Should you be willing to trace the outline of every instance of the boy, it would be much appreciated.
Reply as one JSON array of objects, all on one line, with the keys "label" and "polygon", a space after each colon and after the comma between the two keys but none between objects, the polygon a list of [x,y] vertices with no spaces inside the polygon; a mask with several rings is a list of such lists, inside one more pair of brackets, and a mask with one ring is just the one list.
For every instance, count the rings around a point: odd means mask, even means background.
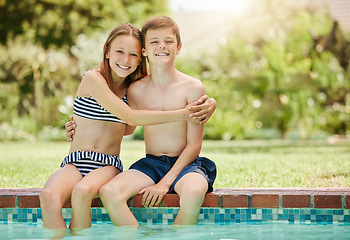
[{"label": "boy", "polygon": [[[128,199],[137,194],[143,194],[142,202],[145,207],[157,206],[161,201],[164,195],[169,192],[176,192],[180,198],[180,210],[173,224],[180,225],[189,225],[197,223],[199,212],[206,193],[212,191],[212,186],[216,176],[216,164],[207,158],[198,157],[202,145],[203,125],[189,122],[177,122],[144,127],[144,134],[146,150],[146,157],[133,164],[130,169],[118,175],[100,189],[99,194],[104,206],[109,214],[114,225],[138,225],[137,221],[127,206]],[[150,69],[150,75],[132,84],[128,90],[128,102],[132,108],[147,110],[167,110],[181,108],[194,101],[204,94],[204,87],[201,81],[184,74],[175,69],[175,57],[179,54],[181,47],[181,41],[178,26],[172,19],[164,16],[157,16],[146,21],[142,28],[142,32],[144,44],[143,55],[148,58]]]}]

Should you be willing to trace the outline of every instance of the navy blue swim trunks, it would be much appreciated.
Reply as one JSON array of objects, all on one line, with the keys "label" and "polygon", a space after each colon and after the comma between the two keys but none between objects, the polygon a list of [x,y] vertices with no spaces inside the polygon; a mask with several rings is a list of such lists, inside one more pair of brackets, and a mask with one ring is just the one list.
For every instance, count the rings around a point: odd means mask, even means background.
[{"label": "navy blue swim trunks", "polygon": [[[139,160],[131,165],[129,169],[134,169],[139,171],[145,174],[151,178],[157,184],[170,170],[175,163],[178,157],[159,156],[155,156],[150,154],[146,154],[146,157]],[[197,157],[194,161],[183,169],[177,177],[169,189],[169,193],[174,193],[174,187],[177,182],[187,173],[196,172],[201,174],[207,179],[208,183],[208,192],[213,192],[213,187],[214,181],[216,177],[216,167],[215,163],[211,160],[207,158],[203,157]]]}]

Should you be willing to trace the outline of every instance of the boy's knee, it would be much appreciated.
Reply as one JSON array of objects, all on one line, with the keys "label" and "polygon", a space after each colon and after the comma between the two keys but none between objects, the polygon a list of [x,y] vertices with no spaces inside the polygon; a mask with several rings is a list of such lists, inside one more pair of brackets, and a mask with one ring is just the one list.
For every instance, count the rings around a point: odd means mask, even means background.
[{"label": "boy's knee", "polygon": [[203,199],[207,191],[207,188],[202,187],[198,186],[190,185],[191,186],[187,186],[189,187],[183,191],[186,193],[182,194],[186,196],[191,196],[193,198],[199,198],[203,197]]}]

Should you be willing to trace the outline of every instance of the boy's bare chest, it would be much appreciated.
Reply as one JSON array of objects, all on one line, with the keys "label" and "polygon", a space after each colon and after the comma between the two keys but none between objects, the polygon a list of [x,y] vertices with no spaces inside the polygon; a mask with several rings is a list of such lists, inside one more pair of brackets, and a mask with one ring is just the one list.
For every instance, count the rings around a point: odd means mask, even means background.
[{"label": "boy's bare chest", "polygon": [[139,109],[156,110],[171,110],[183,108],[187,105],[187,100],[186,91],[180,88],[176,88],[164,89],[154,89],[150,88],[145,90],[142,95],[137,100],[137,105]]}]

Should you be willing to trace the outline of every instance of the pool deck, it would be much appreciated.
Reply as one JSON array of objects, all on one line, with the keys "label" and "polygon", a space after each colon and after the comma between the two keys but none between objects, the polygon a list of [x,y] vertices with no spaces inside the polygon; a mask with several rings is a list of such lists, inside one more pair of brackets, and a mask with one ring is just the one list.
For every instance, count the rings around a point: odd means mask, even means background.
[{"label": "pool deck", "polygon": [[[216,189],[211,193],[206,194],[202,207],[236,208],[325,208],[350,209],[350,188],[231,188],[227,189]],[[2,188],[0,191],[0,208],[40,208],[39,194],[43,188]],[[160,206],[163,207],[179,207],[179,199],[177,194],[166,194]],[[142,195],[137,195],[130,199],[128,203],[130,207],[142,208],[141,199]],[[92,207],[102,207],[101,200],[97,198],[92,201]],[[68,200],[64,207],[71,208],[70,201]]]}]

